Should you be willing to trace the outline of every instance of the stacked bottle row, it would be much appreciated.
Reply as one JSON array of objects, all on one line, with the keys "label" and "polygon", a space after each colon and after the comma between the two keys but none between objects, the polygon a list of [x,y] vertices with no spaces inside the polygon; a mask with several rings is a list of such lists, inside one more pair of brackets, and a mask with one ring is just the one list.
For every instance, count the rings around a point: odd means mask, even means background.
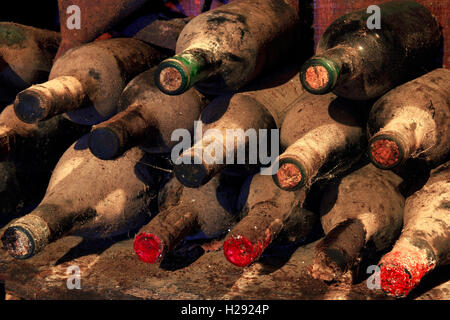
[{"label": "stacked bottle row", "polygon": [[[353,12],[335,21],[322,36],[315,55],[298,68],[293,62],[299,55],[299,30],[301,23],[298,1],[244,0],[230,3],[192,18],[180,31],[174,55],[150,43],[133,38],[111,39],[86,44],[63,53],[48,70],[48,82],[33,79],[2,114],[2,153],[11,157],[27,144],[48,141],[40,149],[41,154],[51,149],[49,137],[59,136],[70,147],[58,161],[41,202],[33,211],[10,223],[2,238],[5,247],[15,258],[29,258],[45,248],[47,244],[69,234],[102,237],[125,233],[142,227],[135,237],[134,250],[143,263],[159,263],[188,236],[200,232],[207,238],[223,238],[223,251],[227,260],[237,266],[246,267],[260,258],[268,247],[278,241],[298,242],[314,233],[319,222],[325,236],[317,245],[311,276],[327,281],[339,280],[346,274],[356,275],[363,262],[391,249],[380,261],[382,289],[393,296],[406,296],[434,267],[449,264],[450,236],[445,212],[448,208],[448,157],[450,149],[450,71],[435,66],[441,36],[438,23],[426,8],[412,1],[394,1],[380,5],[383,29],[368,29],[366,11]],[[407,198],[402,189],[401,168],[413,159],[422,161],[421,168],[436,168],[420,191]],[[178,130],[202,137],[180,148]],[[150,154],[173,159],[169,169],[162,170],[157,160],[148,158]],[[323,191],[319,206],[312,206],[309,200],[315,188]],[[58,122],[72,121],[71,136],[62,134]],[[266,163],[262,159],[271,160],[270,167],[255,174]],[[243,176],[248,178],[244,185],[235,183]],[[253,137],[252,132],[272,133]],[[158,198],[158,210],[151,204]],[[229,139],[229,130],[238,133]]]}]

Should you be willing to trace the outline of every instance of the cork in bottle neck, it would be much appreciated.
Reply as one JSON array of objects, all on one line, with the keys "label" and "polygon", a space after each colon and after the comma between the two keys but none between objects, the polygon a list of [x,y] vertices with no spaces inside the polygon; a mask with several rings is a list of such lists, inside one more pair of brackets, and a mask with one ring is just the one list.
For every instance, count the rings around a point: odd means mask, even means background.
[{"label": "cork in bottle neck", "polygon": [[51,234],[50,228],[43,219],[35,215],[29,214],[19,219],[8,227],[2,237],[3,245],[11,256],[18,259],[26,259],[33,256],[39,252],[50,242]]},{"label": "cork in bottle neck", "polygon": [[382,131],[371,138],[369,142],[369,157],[372,163],[378,168],[387,170],[392,169],[404,163],[404,161],[410,157],[411,151],[410,145],[400,132],[393,131]]},{"label": "cork in bottle neck", "polygon": [[160,63],[155,72],[155,83],[161,91],[169,95],[179,95],[185,92],[192,87],[198,82],[210,76],[214,71],[212,60],[212,54],[202,49],[203,50],[196,49],[198,50],[187,50],[167,59]]},{"label": "cork in bottle neck", "polygon": [[18,94],[14,103],[14,111],[19,119],[26,123],[35,123],[66,112],[80,108],[85,101],[86,97],[85,91],[80,81],[74,77],[68,76],[62,76],[41,84],[31,86]]}]

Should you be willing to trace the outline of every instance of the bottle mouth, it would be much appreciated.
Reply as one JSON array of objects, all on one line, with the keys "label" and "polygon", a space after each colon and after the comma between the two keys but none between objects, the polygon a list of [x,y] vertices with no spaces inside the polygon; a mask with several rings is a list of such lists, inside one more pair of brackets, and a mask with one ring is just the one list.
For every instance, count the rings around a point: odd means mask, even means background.
[{"label": "bottle mouth", "polygon": [[45,118],[47,113],[45,108],[42,108],[43,102],[38,96],[32,92],[24,91],[17,95],[16,100],[14,104],[14,110],[17,117],[22,121],[29,124],[33,124]]},{"label": "bottle mouth", "polygon": [[335,86],[337,79],[339,75],[339,71],[334,62],[328,59],[322,58],[312,58],[305,63],[302,67],[300,74],[300,79],[303,86],[308,92],[315,94],[325,94],[331,92]]},{"label": "bottle mouth", "polygon": [[372,163],[377,167],[385,170],[395,168],[403,162],[405,153],[402,143],[398,139],[386,134],[381,134],[372,138],[369,144],[369,156]]},{"label": "bottle mouth", "polygon": [[264,249],[260,243],[256,244],[251,243],[247,238],[242,236],[232,237],[228,239],[224,242],[223,248],[225,257],[228,261],[236,266],[241,267],[246,267],[259,258],[262,253],[263,249]]},{"label": "bottle mouth", "polygon": [[170,95],[179,95],[183,93],[189,89],[190,85],[190,72],[182,62],[174,58],[164,60],[162,63],[160,63],[155,72],[155,83],[160,90],[164,93]]},{"label": "bottle mouth", "polygon": [[298,189],[304,186],[307,176],[305,170],[301,164],[297,161],[293,159],[285,158],[279,160],[279,168],[276,174],[272,176],[275,183],[278,187],[284,190],[289,191],[293,191]]},{"label": "bottle mouth", "polygon": [[197,188],[202,186],[209,182],[214,175],[214,172],[209,169],[210,167],[205,163],[201,157],[192,152],[190,156],[186,155],[181,155],[180,158],[186,158],[188,159],[187,163],[182,163],[174,165],[174,173],[179,182],[186,187],[193,188]]},{"label": "bottle mouth", "polygon": [[88,142],[89,148],[92,154],[96,157],[103,160],[110,160],[115,158],[120,155],[120,141],[118,135],[111,129],[107,127],[103,127],[92,130],[89,135]]},{"label": "bottle mouth", "polygon": [[4,247],[8,252],[11,256],[17,259],[27,259],[35,255],[36,247],[34,239],[30,231],[20,226],[15,226],[7,229],[2,236],[2,240]]},{"label": "bottle mouth", "polygon": [[161,261],[164,255],[164,246],[160,238],[154,234],[145,233],[141,233],[137,235],[134,241],[134,250],[137,255],[142,262],[152,264],[157,263]]},{"label": "bottle mouth", "polygon": [[383,291],[390,296],[401,298],[408,296],[411,291],[419,284],[421,280],[435,265],[429,265],[426,258],[426,254],[408,250],[406,251],[397,251],[388,253],[385,257],[383,257],[379,265],[380,269],[380,286]]},{"label": "bottle mouth", "polygon": [[316,248],[315,258],[314,263],[312,267],[312,275],[315,279],[319,279],[325,281],[331,281],[335,280],[343,274],[346,270],[346,260],[344,254],[339,250],[335,248],[326,248],[322,250]]}]

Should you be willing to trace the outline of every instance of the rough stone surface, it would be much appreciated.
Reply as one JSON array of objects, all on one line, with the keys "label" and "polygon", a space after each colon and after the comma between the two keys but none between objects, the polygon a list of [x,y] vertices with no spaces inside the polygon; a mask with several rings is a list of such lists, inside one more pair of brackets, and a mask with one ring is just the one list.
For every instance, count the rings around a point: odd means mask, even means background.
[{"label": "rough stone surface", "polygon": [[[309,267],[313,260],[315,242],[299,247],[288,260],[269,252],[256,263],[247,268],[238,268],[227,262],[221,248],[205,252],[198,242],[192,241],[178,248],[175,253],[162,262],[161,266],[140,263],[132,248],[132,239],[127,239],[113,243],[105,240],[87,243],[78,237],[66,237],[49,245],[42,253],[28,260],[14,260],[8,256],[4,250],[0,250],[0,282],[4,282],[8,298],[21,299],[171,299],[212,299],[216,300],[229,299],[289,299],[293,300],[310,299],[318,300],[325,299],[388,299],[381,291],[368,289],[365,280],[355,285],[328,285],[321,281],[313,279],[309,274]],[[437,272],[411,294],[413,299],[450,299],[450,284],[448,270],[436,270]],[[79,266],[81,271],[81,290],[67,288],[67,268],[74,265]]]}]

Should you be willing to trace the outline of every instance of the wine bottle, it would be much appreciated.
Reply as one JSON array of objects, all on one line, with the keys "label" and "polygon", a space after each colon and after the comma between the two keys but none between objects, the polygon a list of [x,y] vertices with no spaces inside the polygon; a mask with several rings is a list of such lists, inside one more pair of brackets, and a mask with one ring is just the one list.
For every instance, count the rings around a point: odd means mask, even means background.
[{"label": "wine bottle", "polygon": [[246,267],[258,259],[267,247],[271,243],[284,231],[286,237],[291,241],[295,241],[308,235],[312,230],[318,218],[313,212],[302,208],[306,195],[305,190],[301,189],[294,192],[289,192],[281,190],[274,185],[270,175],[264,175],[258,174],[253,177],[250,185],[246,202],[242,214],[243,218],[237,224],[228,234],[223,245],[223,248],[226,259],[233,264],[240,267]]},{"label": "wine bottle", "polygon": [[282,147],[287,145],[287,149],[277,158],[279,169],[273,177],[274,181],[280,188],[290,191],[300,188],[304,186],[308,187],[317,180],[330,178],[345,171],[358,161],[365,151],[367,145],[366,134],[363,128],[368,109],[366,103],[354,102],[336,97],[337,96],[331,93],[318,96],[306,93],[287,114],[281,128],[280,138]]},{"label": "wine bottle", "polygon": [[314,278],[326,281],[339,281],[345,273],[349,272],[353,281],[358,278],[358,269],[364,257],[372,256],[388,248],[394,243],[401,231],[403,220],[404,198],[400,193],[398,189],[402,179],[390,171],[381,170],[370,164],[351,173],[336,183],[328,185],[324,192],[324,196],[320,205],[321,224],[326,235],[317,245],[315,249],[315,258],[311,273]]},{"label": "wine bottle", "polygon": [[85,0],[58,0],[59,15],[61,20],[61,32],[62,40],[56,58],[63,56],[69,50],[90,42],[111,28],[133,12],[139,9],[145,4],[146,0],[103,0],[94,2]]},{"label": "wine bottle", "polygon": [[400,298],[408,295],[420,282],[422,278],[436,268],[450,263],[450,217],[449,213],[450,203],[450,161],[431,171],[430,178],[421,190],[406,199],[404,213],[402,233],[391,251],[382,257],[379,264],[381,289],[389,295]]},{"label": "wine bottle", "polygon": [[17,116],[26,123],[33,123],[50,118],[55,115],[65,113],[69,119],[77,123],[92,125],[108,119],[117,112],[117,101],[122,91],[128,82],[140,73],[148,69],[162,59],[162,53],[153,47],[133,38],[116,38],[103,41],[97,41],[69,51],[54,63],[47,82],[33,86],[19,93],[16,98],[14,105]]},{"label": "wine bottle", "polygon": [[10,22],[0,22],[0,104],[8,104],[12,102],[17,93],[36,83],[46,81],[51,68],[53,59],[55,55],[60,42],[60,34],[56,32],[41,29]]},{"label": "wine bottle", "polygon": [[[230,199],[236,199],[237,195],[233,196],[235,191],[228,188],[226,177],[221,175],[215,177],[202,187],[195,189],[186,188],[173,177],[160,193],[160,213],[141,229],[134,242],[134,249],[140,260],[146,263],[158,263],[187,236],[201,230],[205,236],[212,238],[219,237],[230,229],[236,221],[234,205]],[[224,207],[223,201],[229,204]]]},{"label": "wine bottle", "polygon": [[[280,126],[286,114],[292,105],[299,100],[304,91],[298,78],[298,74],[292,76],[292,69],[287,69],[259,80],[248,87],[253,89],[233,94],[223,95],[213,100],[203,111],[201,116],[202,126],[202,137],[190,149],[183,151],[175,164],[174,169],[176,176],[185,186],[194,187],[205,184],[210,179],[229,164],[258,164],[258,155],[262,150],[257,151],[256,145],[260,147],[262,142],[272,141],[272,137],[260,135],[260,130],[267,130],[267,132]],[[268,154],[268,148],[264,151]]]},{"label": "wine bottle", "polygon": [[201,14],[191,20],[183,30],[178,39],[176,49],[176,55],[163,61],[159,66],[155,76],[155,82],[160,89],[167,94],[179,95],[194,85],[203,93],[214,94],[237,90],[254,78],[264,70],[274,66],[295,53],[299,35],[301,33],[298,0],[281,1],[277,0],[243,0],[229,3],[218,8]]},{"label": "wine bottle", "polygon": [[15,115],[13,106],[10,105],[4,109],[0,115],[0,225],[27,210],[31,205],[39,203],[43,196],[52,172],[58,160],[64,152],[71,144],[89,131],[89,127],[81,126],[71,122],[61,116],[56,117],[38,124],[24,124]]},{"label": "wine bottle", "polygon": [[412,158],[421,159],[434,166],[444,162],[450,151],[450,70],[444,69],[437,69],[392,90],[379,99],[374,105],[369,117],[368,125],[369,143],[369,155],[373,164],[382,169],[391,169],[402,164],[407,160]]},{"label": "wine bottle", "polygon": [[105,162],[95,158],[89,151],[84,137],[68,149],[60,159],[54,170],[44,197],[40,204],[30,213],[10,223],[2,237],[3,244],[11,256],[20,259],[29,258],[42,250],[51,242],[70,234],[91,238],[100,238],[113,236],[125,233],[145,223],[149,216],[149,206],[152,199],[156,198],[157,194],[158,175],[150,173],[149,168],[146,164],[143,152],[136,148],[130,150],[117,160]]},{"label": "wine bottle", "polygon": [[180,96],[171,96],[163,94],[154,84],[154,68],[141,74],[132,80],[124,90],[118,104],[119,113],[107,121],[94,126],[89,138],[89,148],[95,156],[101,159],[112,159],[122,154],[127,150],[138,145],[146,151],[155,152],[169,152],[176,142],[171,140],[171,136],[174,130],[184,128],[193,131],[194,123],[199,117],[202,110],[209,100],[193,88]]},{"label": "wine bottle", "polygon": [[313,94],[323,94],[332,91],[339,96],[356,100],[365,100],[377,97],[394,87],[436,67],[439,53],[441,34],[438,22],[428,9],[416,2],[407,0],[383,3],[378,5],[379,9],[380,27],[369,26],[370,14],[366,9],[349,13],[336,20],[327,28],[319,41],[316,51],[316,55],[305,62],[301,70],[301,81],[305,88]]}]

